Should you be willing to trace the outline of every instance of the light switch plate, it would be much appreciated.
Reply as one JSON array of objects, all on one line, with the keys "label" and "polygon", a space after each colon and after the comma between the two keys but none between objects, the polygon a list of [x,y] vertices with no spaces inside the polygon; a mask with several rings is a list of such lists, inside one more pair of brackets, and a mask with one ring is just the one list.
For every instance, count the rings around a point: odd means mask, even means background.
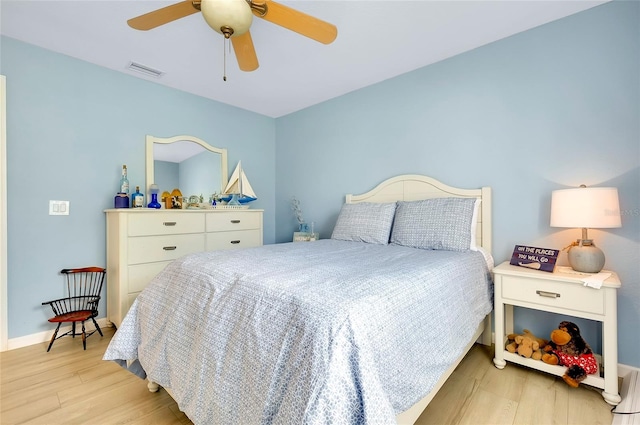
[{"label": "light switch plate", "polygon": [[49,203],[49,215],[69,215],[69,201],[50,200]]}]

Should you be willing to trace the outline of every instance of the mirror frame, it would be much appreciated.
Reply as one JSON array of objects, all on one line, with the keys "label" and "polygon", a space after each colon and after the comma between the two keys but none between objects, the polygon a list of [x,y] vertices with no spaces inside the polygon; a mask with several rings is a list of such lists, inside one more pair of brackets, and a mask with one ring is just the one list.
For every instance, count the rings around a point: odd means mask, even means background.
[{"label": "mirror frame", "polygon": [[154,154],[153,149],[154,143],[167,144],[183,141],[187,141],[197,143],[207,150],[221,155],[221,185],[220,192],[222,192],[228,183],[227,148],[218,148],[210,145],[203,140],[194,136],[182,135],[166,138],[161,138],[149,135],[147,135],[146,138],[145,159],[146,165],[146,186],[147,194],[150,194],[150,185],[154,183]]}]

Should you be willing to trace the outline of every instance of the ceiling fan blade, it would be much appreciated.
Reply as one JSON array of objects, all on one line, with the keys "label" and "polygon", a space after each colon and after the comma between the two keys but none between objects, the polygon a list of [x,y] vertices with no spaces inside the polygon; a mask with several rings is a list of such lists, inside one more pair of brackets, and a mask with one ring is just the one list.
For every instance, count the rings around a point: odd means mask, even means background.
[{"label": "ceiling fan blade", "polygon": [[127,22],[130,27],[139,30],[149,30],[173,21],[190,15],[199,12],[199,9],[194,6],[192,0],[186,0],[169,6],[168,6],[128,20]]},{"label": "ceiling fan blade", "polygon": [[[255,15],[268,21],[293,31],[317,41],[326,44],[333,42],[337,36],[337,30],[336,26],[304,13],[270,0],[264,0],[264,3],[257,1],[252,4],[252,10]],[[264,12],[264,6],[266,6],[266,12]]]},{"label": "ceiling fan blade", "polygon": [[247,72],[256,70],[259,66],[257,57],[251,35],[249,31],[248,31],[241,35],[231,37],[231,40],[240,69]]}]

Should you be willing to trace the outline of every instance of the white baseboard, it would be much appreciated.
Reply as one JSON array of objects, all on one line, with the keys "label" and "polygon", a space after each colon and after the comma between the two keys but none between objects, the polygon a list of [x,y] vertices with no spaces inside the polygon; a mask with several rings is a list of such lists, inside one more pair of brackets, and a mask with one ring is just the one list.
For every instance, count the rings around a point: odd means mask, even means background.
[{"label": "white baseboard", "polygon": [[[50,330],[15,338],[13,338],[8,340],[7,349],[10,350],[16,349],[45,342],[49,342],[54,331],[54,329]],[[105,318],[100,318],[96,320],[101,328],[107,328],[113,325]],[[71,325],[67,326],[61,326],[59,333],[60,334],[71,330]],[[94,327],[92,322],[86,322],[85,326],[88,332],[92,331]]]},{"label": "white baseboard", "polygon": [[618,376],[623,378],[635,371],[635,372],[640,374],[640,368],[635,367],[622,364],[618,364]]}]

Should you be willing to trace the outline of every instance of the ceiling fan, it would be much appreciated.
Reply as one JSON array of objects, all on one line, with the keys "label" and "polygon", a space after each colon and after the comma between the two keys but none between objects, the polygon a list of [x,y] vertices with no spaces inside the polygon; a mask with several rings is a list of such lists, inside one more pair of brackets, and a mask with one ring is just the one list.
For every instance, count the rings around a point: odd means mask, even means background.
[{"label": "ceiling fan", "polygon": [[231,40],[240,69],[244,71],[252,71],[258,68],[258,61],[249,29],[251,25],[253,15],[325,44],[333,42],[337,36],[337,28],[331,24],[271,0],[185,0],[178,3],[138,16],[127,21],[129,26],[138,30],[149,30],[200,11],[208,25],[227,39]]}]

